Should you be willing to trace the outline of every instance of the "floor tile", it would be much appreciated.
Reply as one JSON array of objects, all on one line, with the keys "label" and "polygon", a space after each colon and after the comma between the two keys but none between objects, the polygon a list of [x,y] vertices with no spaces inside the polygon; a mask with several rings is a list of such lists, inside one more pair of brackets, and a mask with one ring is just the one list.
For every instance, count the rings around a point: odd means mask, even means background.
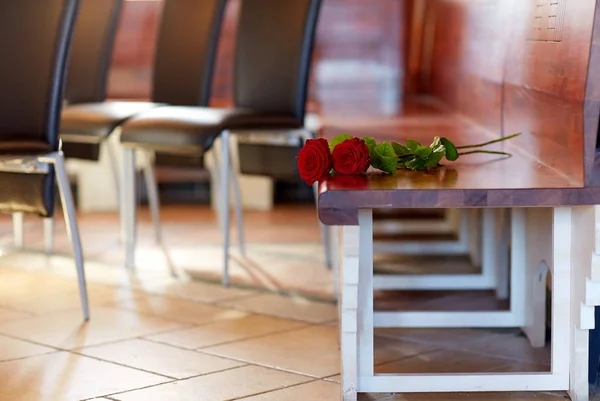
[{"label": "floor tile", "polygon": [[1,307],[0,305],[0,323],[6,322],[12,320],[27,318],[33,316],[29,313],[25,312],[7,308],[8,307]]},{"label": "floor tile", "polygon": [[167,283],[150,284],[142,286],[146,291],[152,293],[172,296],[177,298],[203,302],[213,302],[222,301],[234,298],[248,297],[257,294],[253,291],[236,288],[227,288],[220,285],[189,281],[181,282],[172,281]]},{"label": "floor tile", "polygon": [[71,349],[147,335],[185,327],[185,324],[140,314],[108,308],[94,308],[90,311],[91,317],[90,322],[84,323],[80,311],[69,311],[31,318],[18,320],[0,324],[0,332],[11,336],[26,339],[38,343],[65,349]]},{"label": "floor tile", "polygon": [[159,316],[171,320],[190,323],[203,324],[226,319],[238,318],[247,315],[243,312],[204,304],[198,302],[185,300],[169,297],[144,294],[134,298],[123,299],[114,305],[124,309],[134,310],[139,313],[149,314]]},{"label": "floor tile", "polygon": [[273,294],[264,294],[253,297],[223,302],[224,305],[230,306],[257,313],[280,317],[305,321],[311,323],[320,323],[333,320],[337,318],[337,309],[334,304],[321,302],[316,302],[297,297],[286,297]]},{"label": "floor tile", "polygon": [[201,326],[154,335],[146,337],[152,340],[185,348],[192,349],[202,348],[224,343],[232,342],[297,328],[305,326],[302,322],[250,314],[239,317],[215,322]]},{"label": "floor tile", "polygon": [[299,385],[259,395],[242,399],[246,401],[326,401],[339,399],[341,390],[339,385],[331,382],[319,381],[315,381],[313,382]]},{"label": "floor tile", "polygon": [[134,388],[163,383],[169,380],[163,377],[73,354],[66,352],[57,353],[0,363],[0,399],[5,400],[32,401],[74,401],[101,396]]},{"label": "floor tile", "polygon": [[164,401],[168,400],[187,401],[196,401],[200,400],[221,401],[240,398],[309,381],[310,378],[270,369],[254,366],[247,366],[190,379],[111,396],[112,399],[119,401]]},{"label": "floor tile", "polygon": [[[248,362],[318,377],[327,377],[340,372],[340,355],[338,347],[338,328],[327,326],[312,326],[304,328],[257,338],[204,349],[203,351],[211,354],[239,359]],[[376,364],[400,358],[407,355],[412,355],[431,350],[426,346],[387,339],[377,339],[377,350],[375,356]]]},{"label": "floor tile", "polygon": [[499,358],[457,350],[441,350],[418,355],[408,358],[379,365],[374,368],[377,373],[468,373],[485,372],[498,370],[499,367],[507,365],[507,361]]},{"label": "floor tile", "polygon": [[56,351],[55,349],[34,344],[24,341],[7,337],[0,334],[0,361],[4,361],[36,355],[51,353]]},{"label": "floor tile", "polygon": [[[35,315],[46,315],[50,313],[72,310],[81,310],[81,300],[79,291],[76,287],[71,290],[41,295],[33,294],[29,297],[11,301],[11,303],[14,307]],[[102,285],[92,285],[88,284],[88,297],[90,307],[109,305],[113,304],[122,300],[138,296],[139,294],[127,288],[119,288],[109,287]]]},{"label": "floor tile", "polygon": [[464,346],[464,344],[481,340],[490,335],[493,335],[493,331],[485,329],[464,329],[460,328],[428,329],[413,328],[409,329],[401,328],[379,328],[375,330],[377,335],[393,338],[404,339],[419,342],[433,343],[445,347],[449,347]]},{"label": "floor tile", "polygon": [[499,334],[487,336],[480,341],[468,343],[463,348],[467,350],[527,362],[550,365],[550,346],[548,345],[542,348],[532,348],[526,336],[519,331],[513,331],[507,334]]},{"label": "floor tile", "polygon": [[156,373],[179,379],[225,370],[243,365],[243,363],[212,356],[193,351],[184,350],[170,346],[139,339],[134,339],[121,342],[104,345],[89,347],[79,351],[81,354]]}]

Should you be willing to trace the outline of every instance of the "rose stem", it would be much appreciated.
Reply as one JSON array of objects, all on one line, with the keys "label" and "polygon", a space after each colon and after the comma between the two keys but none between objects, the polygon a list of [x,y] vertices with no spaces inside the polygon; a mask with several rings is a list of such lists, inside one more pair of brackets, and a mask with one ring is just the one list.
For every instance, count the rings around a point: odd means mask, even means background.
[{"label": "rose stem", "polygon": [[487,142],[479,144],[473,145],[468,145],[464,146],[456,147],[456,149],[464,149],[481,147],[500,142],[508,140],[516,137],[521,135],[521,133],[517,133],[506,137],[497,139]]},{"label": "rose stem", "polygon": [[497,151],[477,150],[473,150],[475,151],[470,151],[462,153],[459,153],[459,156],[463,156],[465,155],[481,153],[484,154],[490,154],[503,155],[507,156],[512,157],[512,154],[504,152]]}]

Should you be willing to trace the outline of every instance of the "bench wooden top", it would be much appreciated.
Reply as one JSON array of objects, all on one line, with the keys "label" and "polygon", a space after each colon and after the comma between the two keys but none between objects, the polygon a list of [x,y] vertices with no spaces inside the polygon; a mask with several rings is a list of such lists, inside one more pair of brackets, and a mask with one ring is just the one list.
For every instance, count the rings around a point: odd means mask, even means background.
[{"label": "bench wooden top", "polygon": [[[550,206],[600,204],[600,188],[584,188],[582,175],[578,178],[569,176],[533,158],[521,149],[525,138],[515,138],[508,142],[493,145],[485,149],[507,151],[514,154],[510,158],[486,154],[467,155],[454,162],[447,162],[445,166],[426,172],[399,171],[393,176],[370,170],[365,176],[342,176],[330,177],[320,182],[319,213],[322,222],[331,225],[357,225],[357,211],[361,208],[414,208]],[[325,128],[325,136],[330,138],[340,133],[347,133],[358,136],[374,136],[378,140],[404,141],[410,137],[428,145],[435,135],[445,136],[454,141],[458,146],[483,142],[494,137],[476,126],[468,124],[464,120],[449,114],[428,114],[427,116],[411,115],[370,128],[359,126],[351,129]]]}]

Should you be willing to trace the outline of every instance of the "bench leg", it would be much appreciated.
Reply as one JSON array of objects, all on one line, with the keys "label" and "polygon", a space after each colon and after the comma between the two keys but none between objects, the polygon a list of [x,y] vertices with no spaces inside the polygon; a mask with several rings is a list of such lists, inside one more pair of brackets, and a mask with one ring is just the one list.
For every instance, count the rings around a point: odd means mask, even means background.
[{"label": "bench leg", "polygon": [[343,227],[342,240],[342,268],[340,272],[340,334],[342,370],[342,377],[341,381],[342,387],[342,401],[357,401],[358,371],[358,313],[359,249],[359,227]]},{"label": "bench leg", "polygon": [[570,373],[569,394],[572,400],[579,401],[589,401],[588,371],[589,367],[589,330],[593,329],[595,324],[594,313],[595,306],[600,304],[600,289],[598,285],[600,278],[598,272],[597,256],[600,252],[600,208],[593,206],[572,207],[572,221],[571,242],[572,246],[571,263],[571,311],[572,317],[570,349]]}]

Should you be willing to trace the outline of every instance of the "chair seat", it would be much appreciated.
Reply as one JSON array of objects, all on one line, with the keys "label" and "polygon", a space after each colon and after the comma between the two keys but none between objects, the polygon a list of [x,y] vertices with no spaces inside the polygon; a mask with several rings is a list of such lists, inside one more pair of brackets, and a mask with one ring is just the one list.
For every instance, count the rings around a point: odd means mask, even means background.
[{"label": "chair seat", "polygon": [[302,127],[302,122],[290,116],[261,113],[246,109],[223,109],[199,107],[175,106],[166,106],[142,112],[122,125],[121,142],[126,147],[143,148],[160,152],[186,154],[201,154],[211,148],[215,139],[225,130],[278,129],[293,129]]},{"label": "chair seat", "polygon": [[157,107],[162,105],[150,102],[133,102],[108,101],[100,103],[77,104],[64,107],[61,116],[61,138],[63,142],[72,143],[98,143],[105,139],[114,129],[130,118],[141,112]]}]

